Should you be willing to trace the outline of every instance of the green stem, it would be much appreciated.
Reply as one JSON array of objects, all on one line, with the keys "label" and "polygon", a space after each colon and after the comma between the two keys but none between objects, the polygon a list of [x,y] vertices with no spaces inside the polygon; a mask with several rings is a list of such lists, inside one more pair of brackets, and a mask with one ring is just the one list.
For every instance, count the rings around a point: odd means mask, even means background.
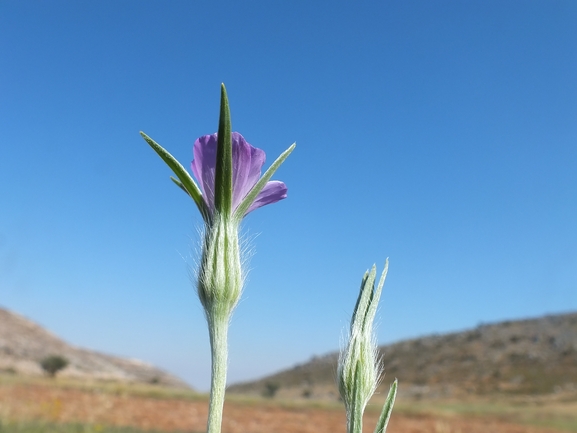
[{"label": "green stem", "polygon": [[354,383],[352,401],[347,408],[347,429],[348,433],[362,433],[362,421],[364,409],[364,405],[362,401],[361,393],[361,367],[360,362],[357,362],[354,369]]},{"label": "green stem", "polygon": [[228,321],[216,320],[212,320],[212,326],[209,326],[210,341],[212,356],[212,377],[207,432],[210,433],[221,433],[221,428],[226,385],[227,363],[228,352],[227,345]]},{"label": "green stem", "polygon": [[363,409],[357,406],[352,409],[351,413],[347,421],[347,433],[362,433],[362,425]]}]

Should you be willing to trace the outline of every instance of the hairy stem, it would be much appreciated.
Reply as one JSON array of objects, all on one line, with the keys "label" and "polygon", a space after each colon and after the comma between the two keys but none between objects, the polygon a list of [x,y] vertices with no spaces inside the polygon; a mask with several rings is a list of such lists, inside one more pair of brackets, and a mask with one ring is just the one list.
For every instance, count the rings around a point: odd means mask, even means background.
[{"label": "hairy stem", "polygon": [[228,349],[227,350],[227,343],[228,321],[224,320],[212,320],[213,323],[209,325],[209,329],[212,359],[212,375],[210,399],[207,432],[210,433],[220,433],[221,429],[226,382]]},{"label": "hairy stem", "polygon": [[362,408],[358,407],[353,408],[347,420],[347,433],[362,433],[362,422],[363,412]]}]

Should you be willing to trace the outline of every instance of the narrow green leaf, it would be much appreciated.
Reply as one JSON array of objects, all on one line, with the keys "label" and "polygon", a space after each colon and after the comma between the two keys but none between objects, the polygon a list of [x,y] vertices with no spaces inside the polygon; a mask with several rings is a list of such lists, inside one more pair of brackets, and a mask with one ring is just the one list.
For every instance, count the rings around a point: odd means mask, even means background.
[{"label": "narrow green leaf", "polygon": [[377,310],[379,301],[386,277],[388,270],[389,261],[387,257],[385,264],[384,269],[382,273],[377,287],[374,291],[367,313],[365,320],[366,323],[372,324]]},{"label": "narrow green leaf", "polygon": [[360,302],[362,297],[363,289],[365,285],[369,275],[369,271],[367,270],[364,275],[362,281],[356,303],[353,311],[351,323],[351,329],[352,327],[352,323],[354,322],[354,318],[356,317]]},{"label": "narrow green leaf", "polygon": [[237,208],[234,215],[236,220],[241,220],[248,210],[251,205],[279,167],[286,159],[294,149],[297,143],[293,143],[290,147],[281,154],[269,168],[242,201]]},{"label": "narrow green leaf", "polygon": [[205,220],[210,216],[200,190],[190,175],[178,161],[167,151],[161,146],[144,133],[141,130],[140,134],[145,140],[169,167],[174,173],[180,181],[180,185],[189,195],[194,201]]},{"label": "narrow green leaf", "polygon": [[182,183],[177,179],[171,176],[170,179],[179,187],[188,195],[190,196],[190,195]]},{"label": "narrow green leaf", "polygon": [[384,404],[382,412],[378,421],[375,429],[375,433],[386,433],[386,429],[391,415],[395,400],[397,392],[398,381],[396,378],[390,389],[386,400]]},{"label": "narrow green leaf", "polygon": [[367,322],[366,317],[371,304],[372,296],[373,298],[374,285],[376,277],[376,267],[374,264],[365,280],[364,279],[357,303],[357,307],[351,322],[351,334],[354,334],[368,327],[370,328],[371,324]]},{"label": "narrow green leaf", "polygon": [[233,193],[233,184],[232,141],[232,131],[229,105],[225,86],[221,83],[221,101],[218,134],[217,152],[215,174],[215,210],[226,218],[231,214]]}]

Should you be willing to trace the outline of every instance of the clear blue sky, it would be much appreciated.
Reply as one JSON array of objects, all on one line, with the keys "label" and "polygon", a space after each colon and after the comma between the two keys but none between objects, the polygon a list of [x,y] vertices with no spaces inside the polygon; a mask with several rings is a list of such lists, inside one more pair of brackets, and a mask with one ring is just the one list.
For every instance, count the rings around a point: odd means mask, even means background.
[{"label": "clear blue sky", "polygon": [[220,82],[227,84],[234,128],[267,153],[269,163],[294,141],[298,147],[274,177],[288,184],[288,199],[250,214],[244,227],[254,246],[249,281],[233,319],[230,338],[230,382],[249,380],[336,349],[353,307],[363,272],[375,262],[380,270],[389,256],[390,270],[379,315],[378,341],[384,343],[425,334],[458,330],[489,322],[577,310],[577,3],[573,1],[411,1],[323,2],[219,1],[2,1],[0,6],[0,305],[24,314],[74,344],[117,355],[144,359],[183,377],[200,390],[208,389],[210,360],[204,318],[186,267],[193,264],[201,220],[192,201],[169,181],[170,171],[137,134],[142,129],[189,167],[194,139],[217,130]]}]

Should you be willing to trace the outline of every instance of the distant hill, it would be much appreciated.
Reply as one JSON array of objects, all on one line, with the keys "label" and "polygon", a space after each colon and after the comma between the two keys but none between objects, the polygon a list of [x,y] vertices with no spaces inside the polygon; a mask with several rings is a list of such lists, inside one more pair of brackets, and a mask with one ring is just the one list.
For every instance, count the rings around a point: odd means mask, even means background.
[{"label": "distant hill", "polygon": [[39,325],[11,311],[0,308],[0,373],[38,376],[44,374],[38,362],[47,356],[56,355],[62,356],[68,360],[69,365],[58,374],[59,377],[126,382],[156,384],[176,387],[189,388],[187,384],[175,377],[157,368],[142,361],[131,359],[125,359],[71,346],[46,330]]},{"label": "distant hill", "polygon": [[[379,391],[385,393],[394,377],[399,379],[401,395],[409,398],[434,397],[454,397],[469,394],[512,393],[525,394],[568,393],[577,394],[577,312],[526,320],[510,321],[493,324],[481,325],[471,330],[443,335],[435,335],[403,341],[379,348],[385,366],[385,377]],[[251,382],[229,386],[229,393],[256,394],[274,394],[284,397],[339,398],[335,382],[338,354],[331,353],[273,375]]]}]

